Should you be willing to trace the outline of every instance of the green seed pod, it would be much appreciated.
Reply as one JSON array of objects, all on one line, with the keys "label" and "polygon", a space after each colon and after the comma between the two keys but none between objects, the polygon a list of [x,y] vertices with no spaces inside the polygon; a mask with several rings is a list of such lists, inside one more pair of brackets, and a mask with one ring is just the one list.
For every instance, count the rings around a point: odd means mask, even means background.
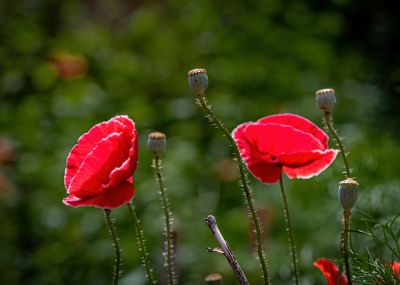
[{"label": "green seed pod", "polygon": [[335,107],[336,103],[335,90],[333,89],[321,89],[316,92],[316,102],[319,108],[323,111],[330,111]]},{"label": "green seed pod", "polygon": [[197,68],[199,69],[194,69],[189,71],[188,74],[188,82],[191,89],[191,90],[197,94],[204,94],[204,93],[208,86],[208,80],[207,71],[204,69]]},{"label": "green seed pod", "polygon": [[160,154],[166,151],[166,145],[167,144],[166,140],[166,136],[164,133],[158,132],[153,132],[148,135],[148,139],[147,144],[148,148],[155,154]]},{"label": "green seed pod", "polygon": [[354,180],[350,178],[349,178],[345,180],[344,180],[339,183],[338,194],[339,199],[342,206],[344,210],[350,210],[355,204],[357,200],[358,195],[358,191],[359,183]]}]

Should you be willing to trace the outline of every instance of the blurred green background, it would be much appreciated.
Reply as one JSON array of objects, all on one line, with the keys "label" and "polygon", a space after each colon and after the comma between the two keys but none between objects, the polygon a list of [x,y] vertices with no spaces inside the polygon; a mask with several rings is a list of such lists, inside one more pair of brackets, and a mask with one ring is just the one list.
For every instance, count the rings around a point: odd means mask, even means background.
[{"label": "blurred green background", "polygon": [[[202,219],[209,214],[215,215],[223,232],[252,284],[261,284],[261,272],[252,248],[253,238],[229,149],[221,133],[208,124],[187,85],[187,70],[198,67],[207,68],[209,76],[208,100],[230,129],[245,121],[251,121],[270,114],[285,112],[297,113],[310,119],[321,126],[321,115],[314,102],[314,91],[328,87],[336,88],[338,104],[334,114],[336,125],[350,153],[350,163],[361,185],[360,197],[356,208],[368,212],[379,220],[398,213],[400,155],[399,136],[400,111],[400,56],[398,46],[400,35],[399,1],[328,1],[308,0],[204,1],[40,0],[11,1],[0,0],[0,217],[0,284],[110,284],[114,253],[101,210],[94,208],[72,208],[61,203],[66,194],[63,182],[65,159],[78,137],[93,125],[119,114],[127,114],[135,121],[140,137],[139,167],[135,175],[136,196],[134,202],[140,215],[157,276],[162,276],[162,212],[151,166],[152,155],[146,149],[147,134],[158,129],[168,135],[168,149],[163,161],[177,235],[177,262],[181,284],[203,284],[204,277],[211,272],[220,272],[228,285],[236,282],[223,256],[207,253],[205,248],[217,244]],[[317,177],[309,180],[285,180],[300,263],[301,284],[325,284],[322,275],[311,263],[319,257],[337,258],[341,221],[341,211],[336,195],[337,184],[342,178],[342,165],[339,157],[333,166]],[[279,189],[275,186],[265,186],[251,178],[257,206],[263,221],[265,242],[273,284],[288,284],[290,280],[290,260]],[[136,235],[126,206],[111,212],[116,219],[123,251],[124,269],[121,285],[146,283],[136,242]],[[363,237],[355,236],[352,245],[362,254],[368,245],[378,257],[390,258],[390,254]],[[355,210],[353,226],[361,228],[360,214]]]}]

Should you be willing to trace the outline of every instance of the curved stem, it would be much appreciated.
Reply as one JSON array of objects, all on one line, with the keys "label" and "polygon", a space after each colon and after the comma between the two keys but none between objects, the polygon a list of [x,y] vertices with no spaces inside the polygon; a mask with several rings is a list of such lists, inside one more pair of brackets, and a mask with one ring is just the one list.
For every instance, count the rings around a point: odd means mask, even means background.
[{"label": "curved stem", "polygon": [[233,149],[233,153],[238,163],[242,188],[244,192],[251,215],[252,220],[255,226],[257,245],[257,250],[260,263],[262,268],[264,280],[264,284],[270,284],[269,278],[266,259],[262,246],[262,231],[259,219],[256,213],[255,208],[253,204],[252,192],[248,185],[244,164],[237,146],[229,131],[225,127],[222,122],[219,118],[215,116],[211,109],[211,107],[207,105],[206,99],[203,94],[197,94],[197,102],[201,107],[206,114],[211,123],[215,124],[217,128],[221,129],[224,135]]},{"label": "curved stem", "polygon": [[168,284],[173,285],[177,283],[176,278],[175,271],[173,265],[173,247],[171,239],[171,216],[170,207],[168,199],[164,185],[161,173],[161,161],[159,155],[155,155],[154,160],[154,164],[156,179],[159,185],[162,203],[164,211],[165,222],[166,230],[166,249],[168,277]]},{"label": "curved stem", "polygon": [[343,215],[344,228],[343,233],[343,249],[342,249],[344,260],[345,267],[346,271],[346,275],[348,280],[348,285],[352,285],[351,275],[349,257],[349,250],[348,245],[350,226],[350,210],[344,210]]},{"label": "curved stem", "polygon": [[346,178],[350,178],[351,176],[351,172],[348,161],[346,151],[345,153],[344,147],[342,141],[340,137],[336,131],[333,126],[333,122],[332,115],[330,112],[324,112],[324,119],[326,124],[328,128],[332,134],[336,143],[340,150],[341,156],[342,156],[345,169]]},{"label": "curved stem", "polygon": [[144,236],[143,232],[140,227],[140,221],[137,216],[135,210],[135,208],[130,204],[132,203],[127,203],[128,208],[135,226],[139,248],[142,253],[142,262],[145,267],[146,271],[147,278],[149,282],[149,284],[156,284],[156,282],[153,276],[153,270],[150,264],[149,257],[149,255],[146,248]]},{"label": "curved stem", "polygon": [[297,260],[295,250],[295,246],[293,236],[291,223],[288,205],[286,196],[283,183],[282,174],[279,181],[280,183],[280,188],[281,190],[284,207],[284,214],[287,225],[287,229],[289,242],[290,243],[292,260],[292,264],[294,275],[294,283],[297,285],[299,284],[298,279],[299,273],[298,275]]},{"label": "curved stem", "polygon": [[118,284],[120,273],[120,266],[121,262],[120,257],[120,248],[118,239],[115,227],[115,222],[110,218],[111,210],[109,209],[104,209],[104,212],[106,220],[108,226],[113,240],[113,244],[115,248],[115,250],[116,256],[114,269],[113,284],[116,285]]}]

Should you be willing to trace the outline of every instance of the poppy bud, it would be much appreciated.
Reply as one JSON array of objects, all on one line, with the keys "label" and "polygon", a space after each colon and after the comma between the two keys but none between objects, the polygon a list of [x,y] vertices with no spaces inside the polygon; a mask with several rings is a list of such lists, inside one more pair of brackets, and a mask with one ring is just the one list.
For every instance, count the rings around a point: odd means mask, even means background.
[{"label": "poppy bud", "polygon": [[158,154],[165,152],[166,148],[166,136],[164,133],[158,132],[153,132],[148,135],[148,139],[147,144],[148,147],[153,153]]},{"label": "poppy bud", "polygon": [[193,92],[197,94],[204,94],[204,91],[207,89],[208,85],[208,80],[207,71],[204,69],[197,68],[199,69],[194,69],[189,71],[188,74],[188,81],[189,85]]},{"label": "poppy bud", "polygon": [[323,111],[330,111],[335,107],[336,103],[335,90],[333,89],[321,89],[316,92],[316,102],[319,108]]},{"label": "poppy bud", "polygon": [[339,183],[338,193],[339,199],[341,203],[344,210],[350,210],[355,204],[357,200],[358,194],[358,189],[359,183],[354,180],[350,178],[344,180]]}]

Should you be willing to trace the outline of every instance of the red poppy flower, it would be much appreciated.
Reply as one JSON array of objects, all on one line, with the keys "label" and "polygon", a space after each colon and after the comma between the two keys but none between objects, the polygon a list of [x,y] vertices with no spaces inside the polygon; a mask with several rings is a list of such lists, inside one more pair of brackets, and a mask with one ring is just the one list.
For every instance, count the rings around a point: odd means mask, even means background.
[{"label": "red poppy flower", "polygon": [[97,124],[79,138],[78,142],[72,149],[69,154],[67,159],[64,180],[65,186],[69,195],[62,201],[66,204],[74,207],[83,206],[93,206],[101,208],[116,208],[129,201],[133,198],[134,190],[132,176],[137,167],[138,151],[137,134],[134,123],[126,116],[116,116],[108,121]]},{"label": "red poppy flower", "polygon": [[[319,259],[313,263],[313,265],[320,269],[320,270],[328,282],[328,285],[336,285],[337,280],[338,276],[338,267],[329,259],[321,258]],[[342,273],[341,278],[341,285],[347,285],[347,278],[344,273]]]},{"label": "red poppy flower", "polygon": [[282,171],[290,178],[308,178],[317,175],[327,168],[334,160],[338,152],[338,150],[328,149],[328,136],[323,131],[310,121],[300,116],[292,114],[279,114],[265,117],[255,122],[244,123],[238,126],[232,133],[233,138],[237,144],[240,153],[250,172],[263,183],[272,184],[276,183],[280,178]]},{"label": "red poppy flower", "polygon": [[390,262],[390,265],[393,270],[395,277],[398,278],[398,273],[400,269],[400,263],[396,262]]}]

